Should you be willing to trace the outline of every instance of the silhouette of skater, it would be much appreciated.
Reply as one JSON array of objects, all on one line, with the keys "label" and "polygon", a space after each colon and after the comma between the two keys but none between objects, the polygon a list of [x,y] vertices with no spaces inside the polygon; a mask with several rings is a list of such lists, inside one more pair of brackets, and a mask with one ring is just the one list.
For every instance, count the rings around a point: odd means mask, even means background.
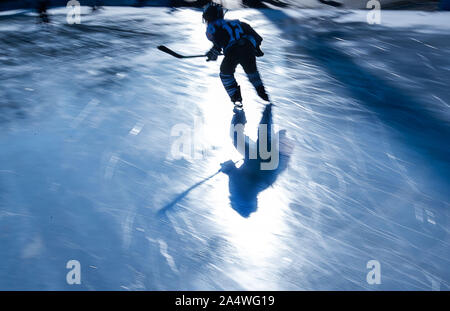
[{"label": "silhouette of skater", "polygon": [[[232,137],[234,145],[239,152],[243,154],[244,158],[243,164],[238,168],[233,161],[222,163],[222,172],[228,175],[231,207],[243,217],[248,217],[257,210],[257,198],[259,194],[273,184],[276,180],[279,174],[286,169],[293,149],[293,144],[291,140],[287,138],[285,129],[274,134],[272,122],[272,104],[266,104],[260,124],[261,125],[267,125],[267,144],[263,142],[266,138],[259,134],[256,142],[252,141],[249,137],[244,134],[244,129],[246,121],[244,110],[235,109],[231,124],[230,133]],[[277,155],[278,163],[273,169],[265,169],[260,165],[274,160],[274,155]],[[261,150],[266,148],[270,151],[271,157],[267,159],[263,159],[261,155]],[[242,151],[242,138],[245,142],[245,149]]]},{"label": "silhouette of skater", "polygon": [[98,10],[103,8],[102,5],[102,1],[100,0],[92,0],[90,5],[92,13],[93,12],[99,11]]},{"label": "silhouette of skater", "polygon": [[50,21],[48,16],[47,11],[49,5],[49,1],[47,0],[39,0],[37,4],[37,8],[36,8],[39,15],[40,21],[40,22],[45,23],[49,23]]},{"label": "silhouette of skater", "polygon": [[235,73],[236,67],[240,64],[243,68],[249,80],[255,89],[259,97],[265,101],[270,102],[269,98],[257,67],[256,58],[265,55],[260,48],[263,38],[248,24],[239,20],[229,20],[224,18],[227,11],[222,5],[215,3],[210,3],[204,9],[202,17],[207,26],[206,37],[213,43],[213,47],[206,53],[207,61],[216,61],[219,55],[223,52],[224,57],[220,66],[220,78],[225,89],[234,105],[242,107],[242,101],[241,90],[239,85],[235,78]]}]

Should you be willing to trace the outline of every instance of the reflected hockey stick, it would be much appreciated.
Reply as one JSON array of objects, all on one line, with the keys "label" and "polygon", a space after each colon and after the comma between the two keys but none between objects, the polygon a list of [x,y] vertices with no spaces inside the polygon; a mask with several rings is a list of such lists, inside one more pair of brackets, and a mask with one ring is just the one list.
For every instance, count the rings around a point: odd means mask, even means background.
[{"label": "reflected hockey stick", "polygon": [[[159,45],[161,46],[156,47],[160,50],[168,54],[180,59],[191,58],[195,58],[204,57],[208,56],[206,54],[198,55],[191,55],[187,56],[183,55],[180,54],[175,52],[167,47],[163,45]],[[220,55],[222,55],[221,53]]]},{"label": "reflected hockey stick", "polygon": [[224,172],[237,164],[242,161],[244,160],[242,159],[235,161],[229,160],[220,164],[221,168],[216,172],[193,185],[181,193],[176,197],[169,203],[159,210],[158,213],[159,215],[163,215],[168,211],[172,209],[175,205],[185,197],[193,190],[214,177],[220,173],[220,172]]}]

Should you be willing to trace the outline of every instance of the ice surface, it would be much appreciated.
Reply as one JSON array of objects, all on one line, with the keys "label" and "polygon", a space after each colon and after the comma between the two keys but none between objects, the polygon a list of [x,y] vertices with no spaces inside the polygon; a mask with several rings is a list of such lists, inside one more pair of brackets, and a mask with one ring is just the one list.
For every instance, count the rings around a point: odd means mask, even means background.
[{"label": "ice surface", "polygon": [[[67,25],[65,9],[51,10],[52,25],[36,25],[34,15],[0,15],[0,289],[193,290],[209,289],[332,290],[448,290],[450,279],[449,262],[449,102],[450,60],[449,13],[382,12],[382,25],[367,25],[364,11],[235,10],[228,16],[248,20],[264,38],[264,57],[257,61],[264,81],[277,106],[273,108],[274,121],[295,143],[288,166],[270,187],[259,193],[257,209],[247,219],[231,208],[228,175],[216,173],[223,161],[240,159],[228,135],[233,111],[218,77],[218,64],[198,59],[178,60],[155,49],[160,43],[189,54],[203,53],[209,48],[200,11],[145,8],[106,8],[97,14],[83,15],[81,25]],[[254,138],[263,107],[240,69],[237,76],[242,85],[248,134]],[[177,159],[172,150],[180,130],[188,130],[194,143],[185,158]],[[73,258],[81,263],[82,285],[66,284],[66,263]],[[381,285],[369,285],[366,280],[368,261],[379,260],[381,267]]]}]

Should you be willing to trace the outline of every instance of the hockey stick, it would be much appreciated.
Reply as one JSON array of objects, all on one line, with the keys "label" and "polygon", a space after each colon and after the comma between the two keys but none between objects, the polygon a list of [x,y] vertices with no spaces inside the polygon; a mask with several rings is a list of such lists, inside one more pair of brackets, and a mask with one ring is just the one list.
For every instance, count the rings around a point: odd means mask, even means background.
[{"label": "hockey stick", "polygon": [[166,47],[166,46],[161,45],[157,47],[160,50],[168,54],[180,59],[187,58],[191,58],[206,57],[206,54],[200,55],[195,55],[187,56],[181,55]]},{"label": "hockey stick", "polygon": [[[192,55],[188,56],[182,55],[178,53],[175,52],[167,47],[163,45],[159,45],[161,46],[156,47],[160,50],[168,54],[180,59],[191,58],[195,58],[204,57],[208,56],[206,54],[198,55]],[[224,54],[219,54],[222,55]]]}]

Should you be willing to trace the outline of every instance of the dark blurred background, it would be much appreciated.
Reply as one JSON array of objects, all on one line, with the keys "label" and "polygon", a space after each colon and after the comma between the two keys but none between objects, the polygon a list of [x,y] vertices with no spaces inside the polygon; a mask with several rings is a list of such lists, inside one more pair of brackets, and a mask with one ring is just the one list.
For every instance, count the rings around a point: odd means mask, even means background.
[{"label": "dark blurred background", "polygon": [[[355,9],[361,9],[365,8],[368,1],[360,0],[338,0],[334,1],[328,0],[226,0],[221,2],[225,5],[234,7],[238,6],[260,8],[269,7],[284,7],[288,6],[304,8],[326,8],[331,6]],[[78,2],[83,6],[99,6],[103,5],[108,6],[159,6],[182,7],[202,7],[211,0],[115,0],[82,0]],[[450,0],[380,0],[382,9],[391,9],[442,10],[450,10]],[[30,9],[34,9],[45,6],[48,8],[66,6],[68,1],[66,0],[24,0],[20,1],[14,0],[0,0],[0,10]]]}]

